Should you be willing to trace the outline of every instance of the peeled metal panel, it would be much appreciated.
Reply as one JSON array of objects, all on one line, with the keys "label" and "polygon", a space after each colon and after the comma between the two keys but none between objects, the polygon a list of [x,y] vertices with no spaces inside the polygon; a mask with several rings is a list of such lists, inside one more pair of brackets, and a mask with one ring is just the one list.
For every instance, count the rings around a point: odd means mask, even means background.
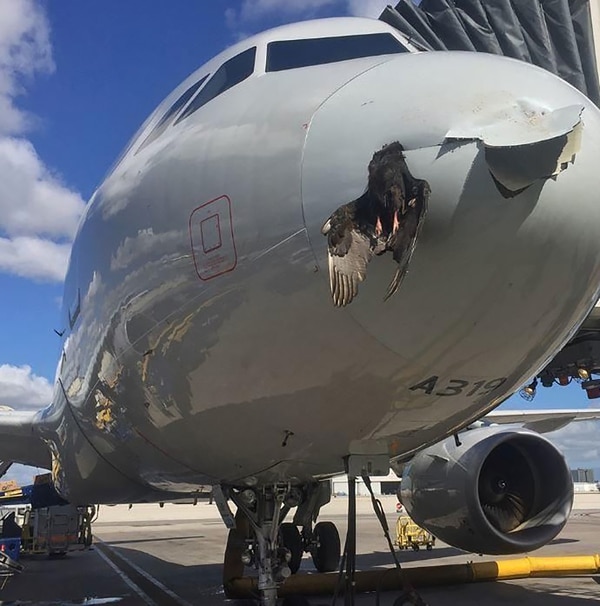
[{"label": "peeled metal panel", "polygon": [[460,50],[485,52],[507,56],[537,65],[561,77],[580,90],[600,106],[600,91],[591,21],[590,0],[474,0],[424,0],[418,5],[411,0],[401,0],[394,9],[388,7],[380,18],[398,29],[408,37],[420,43],[424,48],[432,50]]}]

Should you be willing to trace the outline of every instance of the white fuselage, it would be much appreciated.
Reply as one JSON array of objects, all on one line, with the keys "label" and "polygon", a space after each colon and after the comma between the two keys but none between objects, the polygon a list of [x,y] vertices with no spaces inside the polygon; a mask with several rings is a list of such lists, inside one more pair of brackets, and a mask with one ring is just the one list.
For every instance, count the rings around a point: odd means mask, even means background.
[{"label": "white fuselage", "polygon": [[[300,482],[342,471],[346,454],[384,445],[391,456],[402,456],[445,437],[496,406],[538,370],[579,325],[597,299],[600,276],[599,201],[600,113],[582,94],[550,74],[521,62],[475,53],[402,53],[265,73],[265,46],[272,39],[394,30],[383,23],[349,19],[283,28],[246,40],[198,70],[159,107],[90,201],[75,241],[64,293],[65,340],[53,405],[42,413],[58,486],[73,501],[113,502],[157,498],[162,494],[189,493],[208,483],[248,484],[286,480]],[[382,301],[395,267],[391,257],[374,258],[356,300],[344,309],[333,307],[329,291],[326,239],[319,230],[334,209],[360,195],[365,190],[368,164],[374,152],[393,140],[402,143],[411,174],[430,183],[429,211],[406,278],[390,301]],[[576,104],[584,107],[581,146],[572,165],[554,179],[540,180],[517,196],[503,197],[491,176],[478,140],[447,141],[449,130],[488,119],[510,122],[522,99],[549,111]],[[161,115],[186,88],[228,58],[254,45],[257,49],[254,74],[140,148]]]}]

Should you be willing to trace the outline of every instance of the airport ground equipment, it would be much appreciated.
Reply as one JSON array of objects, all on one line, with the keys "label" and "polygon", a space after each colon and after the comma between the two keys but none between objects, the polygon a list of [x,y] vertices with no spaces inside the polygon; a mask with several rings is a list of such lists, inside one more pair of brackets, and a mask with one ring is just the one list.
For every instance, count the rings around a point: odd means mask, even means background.
[{"label": "airport ground equipment", "polygon": [[416,552],[422,547],[426,547],[427,550],[431,550],[435,544],[435,538],[430,532],[419,526],[408,516],[399,516],[396,525],[396,544],[400,550],[408,549],[412,548]]},{"label": "airport ground equipment", "polygon": [[92,544],[91,524],[95,514],[95,507],[77,507],[70,505],[61,505],[37,509],[26,508],[23,515],[22,522],[23,533],[21,551],[27,554],[36,554],[45,553],[51,556],[64,556],[67,552],[87,549]]},{"label": "airport ground equipment", "polygon": [[6,511],[0,510],[0,589],[2,589],[13,575],[21,571],[22,567],[18,562],[20,554],[21,540],[21,529],[15,520],[16,516],[14,511],[10,510]]},{"label": "airport ground equipment", "polygon": [[[20,554],[47,554],[51,556],[61,556],[70,551],[87,549],[92,542],[91,524],[97,513],[96,506],[78,507],[70,504],[59,496],[51,481],[50,473],[35,476],[33,484],[21,487],[12,487],[0,493],[0,517],[10,518],[12,532],[7,534],[4,530],[6,523],[2,525],[4,538],[20,537]],[[19,549],[16,558],[14,553],[8,554],[18,560]]]},{"label": "airport ground equipment", "polygon": [[85,549],[91,545],[92,541],[91,525],[96,515],[96,507],[76,507],[68,504],[35,509],[30,504],[0,506],[0,515],[6,516],[14,513],[15,522],[21,530],[19,537],[8,537],[0,539],[0,553],[4,552],[14,560],[18,560],[20,554],[30,555],[45,554],[52,556],[61,556],[70,551],[76,551]]},{"label": "airport ground equipment", "polygon": [[7,538],[0,538],[0,553],[4,554],[16,562],[19,560],[20,551],[21,545],[21,541],[20,537],[11,537]]},{"label": "airport ground equipment", "polygon": [[68,503],[56,491],[52,483],[51,474],[48,473],[35,476],[33,484],[22,486],[14,486],[0,492],[0,510],[9,506],[24,505],[29,505],[34,509],[59,505],[64,505]]}]

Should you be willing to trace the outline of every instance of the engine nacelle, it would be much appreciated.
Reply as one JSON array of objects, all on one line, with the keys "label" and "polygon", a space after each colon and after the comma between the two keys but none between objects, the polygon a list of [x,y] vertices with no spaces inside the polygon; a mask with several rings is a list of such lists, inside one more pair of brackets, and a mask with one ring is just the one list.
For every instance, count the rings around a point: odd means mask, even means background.
[{"label": "engine nacelle", "polygon": [[490,554],[507,554],[531,551],[548,543],[562,530],[569,516],[573,502],[573,486],[569,469],[563,456],[551,442],[534,432],[523,429],[517,430],[485,427],[460,434],[460,446],[452,438],[419,452],[405,468],[402,479],[401,500],[414,521],[448,544],[467,551]]}]

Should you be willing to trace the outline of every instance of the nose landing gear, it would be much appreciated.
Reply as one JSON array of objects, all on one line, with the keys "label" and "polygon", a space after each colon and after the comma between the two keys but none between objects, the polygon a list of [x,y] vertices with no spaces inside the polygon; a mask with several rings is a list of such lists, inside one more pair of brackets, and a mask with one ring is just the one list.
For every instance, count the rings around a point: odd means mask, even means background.
[{"label": "nose landing gear", "polygon": [[[259,597],[261,606],[276,606],[279,588],[288,577],[299,569],[303,551],[310,552],[318,572],[331,572],[339,568],[338,575],[300,575],[283,586],[282,593],[289,593],[282,605],[304,606],[309,603],[300,595],[310,591],[325,591],[333,595],[334,604],[343,591],[344,606],[354,606],[358,580],[362,582],[362,591],[379,591],[381,585],[372,585],[373,579],[364,583],[370,571],[356,572],[356,476],[349,473],[348,526],[342,561],[340,566],[340,539],[336,527],[330,522],[320,522],[314,526],[321,506],[328,502],[331,497],[329,483],[316,483],[299,488],[286,485],[273,485],[255,489],[227,488],[227,496],[239,506],[234,523],[222,490],[216,491],[216,501],[223,518],[230,529],[225,556],[223,584],[227,598]],[[427,606],[404,573],[396,556],[382,505],[374,496],[369,476],[363,474],[362,479],[370,494],[375,513],[380,523],[393,558],[403,592],[394,606]],[[243,578],[244,566],[252,565],[258,572],[258,578]],[[292,523],[282,522],[292,507],[298,507]]]},{"label": "nose landing gear", "polygon": [[[330,500],[329,485],[316,484],[300,488],[283,485],[266,486],[259,489],[228,489],[228,496],[237,505],[238,511],[235,518],[235,528],[231,528],[225,553],[224,580],[225,593],[229,598],[228,583],[243,574],[244,565],[256,567],[258,574],[258,588],[261,606],[275,606],[278,586],[287,578],[298,571],[304,551],[310,552],[318,572],[329,572],[337,570],[340,558],[340,539],[336,526],[330,522],[321,522],[313,526],[321,506]],[[293,522],[282,522],[290,509],[298,506]],[[302,526],[302,533],[297,529]]]}]

